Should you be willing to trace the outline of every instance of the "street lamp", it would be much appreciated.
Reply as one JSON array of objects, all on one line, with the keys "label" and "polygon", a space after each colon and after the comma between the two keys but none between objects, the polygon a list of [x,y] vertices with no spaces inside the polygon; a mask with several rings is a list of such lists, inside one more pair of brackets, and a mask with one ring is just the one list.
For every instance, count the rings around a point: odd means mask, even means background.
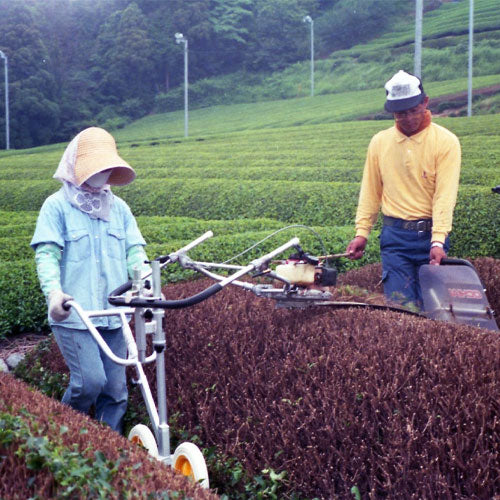
[{"label": "street lamp", "polygon": [[314,22],[312,18],[308,15],[303,18],[303,22],[308,23],[310,23],[310,36],[311,58],[311,64],[310,62],[311,70],[311,97],[314,96]]},{"label": "street lamp", "polygon": [[175,33],[176,44],[184,43],[184,102],[185,124],[185,137],[188,137],[188,40],[184,37],[182,33]]},{"label": "street lamp", "polygon": [[8,59],[5,53],[0,50],[0,57],[4,59],[5,77],[5,115],[6,137],[6,150],[10,150],[9,127],[9,108],[8,85]]}]

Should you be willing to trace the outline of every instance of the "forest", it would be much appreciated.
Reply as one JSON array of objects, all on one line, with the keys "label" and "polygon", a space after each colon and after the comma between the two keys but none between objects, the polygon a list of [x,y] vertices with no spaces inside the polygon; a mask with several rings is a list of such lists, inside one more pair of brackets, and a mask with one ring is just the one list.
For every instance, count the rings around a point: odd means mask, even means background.
[{"label": "forest", "polygon": [[[242,84],[248,85],[255,76],[277,71],[309,58],[310,50],[309,26],[303,20],[307,14],[314,20],[315,57],[319,59],[332,53],[374,38],[402,19],[414,16],[414,0],[408,0],[228,0],[0,0],[0,49],[8,58],[11,147],[17,149],[65,141],[84,126],[103,123],[112,128],[155,112],[159,101],[164,102],[169,91],[183,84],[183,46],[175,43],[175,33],[182,33],[189,41],[189,84],[210,77],[240,72]],[[3,69],[1,68],[0,128],[4,130]],[[425,0],[425,9],[439,6],[440,0]],[[168,100],[171,112],[176,105],[176,100]]]}]

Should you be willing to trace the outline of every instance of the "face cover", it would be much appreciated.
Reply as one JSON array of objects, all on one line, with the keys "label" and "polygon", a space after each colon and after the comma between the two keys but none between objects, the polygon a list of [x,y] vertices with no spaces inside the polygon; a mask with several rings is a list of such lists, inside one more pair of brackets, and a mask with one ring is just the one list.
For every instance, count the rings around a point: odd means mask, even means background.
[{"label": "face cover", "polygon": [[108,169],[97,173],[93,175],[85,181],[88,185],[94,188],[102,188],[107,182],[111,174],[112,170]]}]

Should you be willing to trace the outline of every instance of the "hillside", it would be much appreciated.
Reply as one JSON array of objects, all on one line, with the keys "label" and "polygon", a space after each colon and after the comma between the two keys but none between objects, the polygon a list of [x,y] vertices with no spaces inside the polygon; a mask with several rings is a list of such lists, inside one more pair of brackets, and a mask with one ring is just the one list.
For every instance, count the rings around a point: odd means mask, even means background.
[{"label": "hillside", "polygon": [[[315,63],[315,96],[355,91],[382,88],[385,81],[400,68],[412,72],[414,67],[414,42],[415,32],[414,15],[399,19],[388,28],[385,33],[367,42],[328,54],[317,55]],[[310,62],[306,59],[283,70],[272,73],[239,72],[221,77],[208,78],[190,84],[190,106],[194,108],[225,104],[301,98],[310,95]],[[468,59],[469,1],[465,0],[442,2],[439,7],[424,13],[422,29],[422,76],[426,84],[467,77]],[[482,76],[500,74],[500,11],[496,0],[475,0],[474,5],[474,37],[473,70],[474,78]],[[156,97],[156,111],[171,111],[183,108],[183,91],[182,86]],[[487,112],[493,107],[499,110],[498,94],[493,103],[487,103]],[[476,113],[486,112],[477,105]]]}]

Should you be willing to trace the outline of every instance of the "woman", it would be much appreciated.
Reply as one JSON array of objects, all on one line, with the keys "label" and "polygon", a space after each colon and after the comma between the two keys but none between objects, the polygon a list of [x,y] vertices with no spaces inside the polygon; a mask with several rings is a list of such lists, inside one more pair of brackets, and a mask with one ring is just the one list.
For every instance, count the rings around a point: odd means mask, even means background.
[{"label": "woman", "polygon": [[[61,189],[47,198],[40,211],[31,245],[35,252],[37,271],[42,290],[47,299],[49,323],[70,371],[70,383],[61,401],[86,414],[95,404],[95,417],[120,433],[128,397],[126,383],[125,368],[114,363],[102,353],[90,333],[76,313],[63,307],[65,302],[74,298],[85,310],[97,310],[110,308],[107,299],[109,293],[127,280],[135,267],[144,268],[147,257],[144,250],[145,242],[127,204],[111,192],[110,185],[126,185],[135,179],[135,171],[118,154],[114,138],[104,129],[93,127],[81,131],[67,146],[54,177],[63,183]],[[93,323],[113,352],[120,357],[126,357],[126,347],[122,336],[120,318],[114,316],[93,318]]]}]

